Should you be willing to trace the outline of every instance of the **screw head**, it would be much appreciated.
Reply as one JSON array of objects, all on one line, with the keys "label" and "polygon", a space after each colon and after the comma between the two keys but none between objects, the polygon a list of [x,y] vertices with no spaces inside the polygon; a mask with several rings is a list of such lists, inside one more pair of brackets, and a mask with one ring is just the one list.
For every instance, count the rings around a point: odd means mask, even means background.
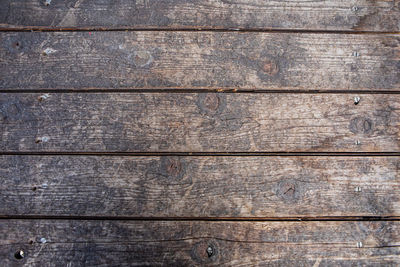
[{"label": "screw head", "polygon": [[359,96],[355,96],[357,97],[354,97],[354,104],[356,105],[360,103],[361,98]]},{"label": "screw head", "polygon": [[361,145],[361,142],[358,140],[356,140],[355,144],[357,145]]},{"label": "screw head", "polygon": [[41,239],[40,237],[40,242],[42,243],[46,243],[47,242],[46,238],[42,237]]},{"label": "screw head", "polygon": [[359,10],[360,9],[356,6],[354,6],[350,9],[354,12],[355,12]]},{"label": "screw head", "polygon": [[362,192],[361,187],[357,187],[359,186],[355,187],[354,191],[357,192],[361,192],[361,190]]},{"label": "screw head", "polygon": [[17,251],[14,255],[16,259],[23,259],[25,255],[24,256],[24,251],[22,250],[18,250],[20,251]]},{"label": "screw head", "polygon": [[362,242],[357,242],[357,246],[358,248],[362,248],[363,246]]}]

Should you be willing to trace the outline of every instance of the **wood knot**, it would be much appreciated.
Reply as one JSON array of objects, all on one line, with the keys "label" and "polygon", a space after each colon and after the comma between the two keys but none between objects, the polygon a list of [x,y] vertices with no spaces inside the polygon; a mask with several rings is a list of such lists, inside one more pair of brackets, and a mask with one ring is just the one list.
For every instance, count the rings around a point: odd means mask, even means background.
[{"label": "wood knot", "polygon": [[278,66],[273,60],[267,59],[267,60],[263,62],[262,66],[262,70],[267,74],[271,76],[272,76],[276,75],[279,71],[279,67]]},{"label": "wood knot", "polygon": [[20,120],[23,114],[21,105],[18,103],[14,103],[10,102],[12,103],[6,103],[0,106],[0,121],[11,120]]},{"label": "wood knot", "polygon": [[218,109],[220,101],[217,95],[215,94],[207,94],[204,98],[203,103],[204,107],[212,111],[216,111]]},{"label": "wood knot", "polygon": [[146,67],[150,65],[153,61],[154,59],[150,52],[146,51],[136,51],[133,53],[133,57],[132,59],[136,67]]},{"label": "wood knot", "polygon": [[371,119],[365,117],[359,116],[354,118],[350,121],[349,128],[352,133],[359,134],[368,134],[372,133],[373,129],[373,123]]},{"label": "wood knot", "polygon": [[208,263],[215,262],[218,258],[219,254],[219,250],[216,241],[212,240],[207,240],[209,241],[202,241],[195,244],[192,250],[191,255],[192,259],[198,263]]},{"label": "wood knot", "polygon": [[207,114],[210,115],[214,115],[220,113],[223,109],[225,105],[225,100],[222,96],[222,94],[214,93],[209,93],[203,94],[204,93],[200,94],[199,93],[198,106],[202,112]]},{"label": "wood knot", "polygon": [[166,177],[180,180],[184,175],[185,171],[185,166],[180,157],[162,157],[161,160],[161,173]]},{"label": "wood knot", "polygon": [[295,202],[299,200],[302,196],[302,189],[297,181],[292,179],[287,179],[289,180],[284,180],[279,182],[277,187],[276,194],[282,199],[286,201],[293,202]]}]

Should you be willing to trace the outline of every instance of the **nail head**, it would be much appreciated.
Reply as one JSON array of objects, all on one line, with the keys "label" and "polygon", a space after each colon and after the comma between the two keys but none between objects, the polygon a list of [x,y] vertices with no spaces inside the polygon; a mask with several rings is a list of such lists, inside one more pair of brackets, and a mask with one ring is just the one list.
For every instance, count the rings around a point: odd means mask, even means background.
[{"label": "nail head", "polygon": [[212,247],[210,246],[208,246],[206,250],[208,257],[209,257],[213,256],[214,252]]},{"label": "nail head", "polygon": [[17,251],[14,255],[16,259],[23,259],[25,255],[24,256],[24,251],[22,250],[18,250],[20,251]]}]

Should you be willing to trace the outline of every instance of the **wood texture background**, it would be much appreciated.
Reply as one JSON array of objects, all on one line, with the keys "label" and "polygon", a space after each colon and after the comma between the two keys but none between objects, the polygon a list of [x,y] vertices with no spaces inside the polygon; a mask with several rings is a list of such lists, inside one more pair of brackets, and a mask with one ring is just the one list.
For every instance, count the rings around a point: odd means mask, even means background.
[{"label": "wood texture background", "polygon": [[362,31],[400,31],[400,1],[396,0],[388,1],[381,0],[377,1],[359,0],[351,1],[342,0],[326,1],[303,1],[299,0],[285,1],[239,0],[193,0],[189,1],[175,0],[170,1],[148,0],[133,1],[125,0],[116,1],[112,0],[97,1],[93,0],[38,1],[34,0],[3,0],[0,12],[0,27],[5,28],[35,28],[39,29],[48,28],[53,29],[66,28],[79,29],[83,28],[128,29],[174,29],[178,28],[189,29],[276,29],[315,30]]},{"label": "wood texture background", "polygon": [[400,217],[400,182],[398,157],[217,157],[174,157],[164,156],[160,157],[72,156],[0,156],[0,176],[2,180],[0,187],[0,214],[9,216],[18,215],[69,216],[159,217],[189,217],[193,218],[210,217],[215,218],[224,217],[249,218],[350,216],[373,216]]},{"label": "wood texture background", "polygon": [[[188,1],[128,0],[2,0],[0,7],[0,266],[314,266],[400,266],[400,118],[400,0],[271,1],[257,0],[192,0]],[[23,259],[17,259],[19,250],[24,252]]]},{"label": "wood texture background", "polygon": [[365,34],[361,35],[337,34],[264,33],[246,32],[152,32],[96,31],[94,32],[32,32],[0,33],[0,56],[2,60],[0,67],[0,89],[8,90],[51,89],[166,89],[170,88],[181,89],[280,90],[363,90],[387,90],[398,91],[400,86],[400,36],[396,34]]},{"label": "wood texture background", "polygon": [[362,95],[359,105],[354,105],[354,98],[358,95],[342,94],[286,94],[184,93],[91,93],[56,93],[54,94],[0,94],[0,132],[2,136],[0,143],[1,150],[5,152],[277,152],[399,152],[399,121],[400,98],[396,95]]},{"label": "wood texture background", "polygon": [[[8,220],[0,224],[0,234],[3,238],[0,244],[0,255],[7,266],[21,266],[21,264],[39,266],[46,265],[51,262],[59,266],[74,266],[84,264],[91,266],[132,266],[132,263],[143,266],[163,266],[167,265],[182,266],[256,266],[260,265],[281,266],[398,266],[400,262],[400,226],[398,222],[229,222],[136,221],[111,221],[31,220]],[[13,253],[22,248],[27,256],[20,260],[15,259]],[[215,253],[209,257],[205,251],[209,246]],[[43,237],[47,243],[40,243]]]}]

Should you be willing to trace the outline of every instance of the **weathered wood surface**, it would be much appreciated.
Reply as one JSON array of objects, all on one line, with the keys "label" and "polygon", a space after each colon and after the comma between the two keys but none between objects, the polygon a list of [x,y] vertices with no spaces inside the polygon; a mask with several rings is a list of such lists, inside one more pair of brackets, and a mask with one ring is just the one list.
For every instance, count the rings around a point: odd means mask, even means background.
[{"label": "weathered wood surface", "polygon": [[66,1],[52,0],[2,0],[0,14],[0,28],[25,28],[42,26],[53,29],[64,28],[105,28],[152,29],[157,28],[172,29],[176,28],[199,29],[230,29],[234,28],[247,29],[286,29],[319,30],[374,31],[400,31],[400,1],[374,1],[362,0],[348,1],[344,0],[326,1],[303,1],[299,0],[291,1],[237,0],[203,0],[187,1],[177,0],[169,1],[149,0],[137,1],[123,0],[119,1],[109,0],[102,1],[90,0],[72,0]]},{"label": "weathered wood surface", "polygon": [[283,94],[221,93],[175,93],[171,94],[157,93],[56,93],[52,94],[24,93],[19,94],[5,93],[0,95],[0,149],[5,152],[183,152],[322,152],[400,152],[400,120],[399,116],[400,96],[388,94],[361,95],[361,102],[355,106],[353,94]]},{"label": "weathered wood surface", "polygon": [[[400,266],[400,222],[387,222],[218,222],[162,221],[121,221],[7,220],[0,223],[0,263],[4,266],[159,266],[277,266]],[[23,249],[25,258],[19,260],[14,258],[14,253]]]},{"label": "weathered wood surface", "polygon": [[321,34],[210,32],[25,32],[2,32],[0,36],[0,89],[112,89],[137,88],[151,89],[155,88],[202,89],[221,89],[276,90],[292,89],[311,90],[400,90],[400,36],[393,34],[377,35]]},{"label": "weathered wood surface", "polygon": [[220,157],[152,157],[42,156],[0,156],[0,163],[0,215],[8,216],[17,215],[104,216],[149,217],[246,217],[269,218],[273,217],[382,216],[400,217],[400,178],[399,173],[400,163],[398,157]]}]

